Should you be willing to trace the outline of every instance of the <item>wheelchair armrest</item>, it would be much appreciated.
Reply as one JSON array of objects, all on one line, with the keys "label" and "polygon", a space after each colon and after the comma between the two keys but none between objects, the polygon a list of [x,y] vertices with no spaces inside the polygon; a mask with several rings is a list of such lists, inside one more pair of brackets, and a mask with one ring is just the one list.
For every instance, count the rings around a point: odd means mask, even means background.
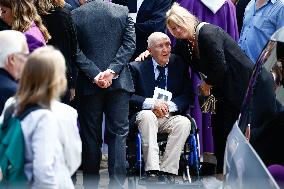
[{"label": "wheelchair armrest", "polygon": [[197,126],[196,121],[195,122],[194,118],[193,118],[188,114],[183,115],[188,118],[191,122],[191,134],[196,134],[200,131],[199,130]]}]

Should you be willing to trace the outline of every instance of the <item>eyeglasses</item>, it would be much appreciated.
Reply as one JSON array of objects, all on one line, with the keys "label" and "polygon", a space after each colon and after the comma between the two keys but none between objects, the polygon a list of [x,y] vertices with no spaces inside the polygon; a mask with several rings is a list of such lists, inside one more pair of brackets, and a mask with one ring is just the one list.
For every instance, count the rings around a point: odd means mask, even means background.
[{"label": "eyeglasses", "polygon": [[161,49],[165,48],[163,47],[170,48],[171,48],[171,43],[169,42],[164,42],[166,43],[162,43],[155,45],[154,44],[154,48]]}]

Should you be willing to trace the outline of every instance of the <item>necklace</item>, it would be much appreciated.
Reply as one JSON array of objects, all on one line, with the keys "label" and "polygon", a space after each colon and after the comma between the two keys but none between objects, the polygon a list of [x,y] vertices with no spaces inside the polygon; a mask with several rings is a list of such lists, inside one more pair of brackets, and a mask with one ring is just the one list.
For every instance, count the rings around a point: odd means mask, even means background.
[{"label": "necklace", "polygon": [[189,53],[191,57],[191,61],[193,59],[194,51],[197,44],[196,43],[196,32],[197,26],[198,26],[200,22],[197,20],[196,21],[196,22],[194,26],[194,30],[193,34],[192,39],[189,39],[187,44]]}]

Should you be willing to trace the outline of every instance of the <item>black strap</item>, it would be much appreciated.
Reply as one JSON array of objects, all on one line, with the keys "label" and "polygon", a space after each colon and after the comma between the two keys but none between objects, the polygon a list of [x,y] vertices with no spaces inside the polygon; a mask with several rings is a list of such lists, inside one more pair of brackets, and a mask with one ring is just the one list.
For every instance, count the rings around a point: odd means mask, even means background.
[{"label": "black strap", "polygon": [[34,111],[39,109],[43,109],[43,107],[41,107],[41,106],[37,104],[32,104],[34,105],[28,105],[21,114],[17,116],[20,121],[21,119],[21,121],[30,113]]},{"label": "black strap", "polygon": [[7,124],[9,120],[12,116],[15,109],[15,103],[14,103],[8,107],[5,111],[4,113],[3,124],[2,129],[6,128],[7,126]]},{"label": "black strap", "polygon": [[[16,116],[21,122],[29,113],[30,113],[34,111],[39,109],[43,109],[43,107],[37,104],[32,104],[34,105],[28,105],[21,114]],[[2,129],[5,129],[7,126],[7,124],[9,120],[13,115],[14,111],[16,107],[16,104],[14,103],[11,105],[5,110],[4,115],[3,124]]]}]

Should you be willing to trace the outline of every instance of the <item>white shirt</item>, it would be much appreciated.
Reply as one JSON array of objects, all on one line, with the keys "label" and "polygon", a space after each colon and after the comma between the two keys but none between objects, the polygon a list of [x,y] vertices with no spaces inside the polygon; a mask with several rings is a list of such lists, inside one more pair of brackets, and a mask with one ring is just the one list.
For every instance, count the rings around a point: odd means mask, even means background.
[{"label": "white shirt", "polygon": [[227,0],[201,0],[202,3],[215,14],[223,5],[226,1]]},{"label": "white shirt", "polygon": [[[146,98],[144,102],[143,101],[142,109],[154,109],[155,99],[151,98]],[[178,111],[178,108],[174,102],[170,101],[168,102],[167,102],[169,106],[169,112],[174,112]],[[154,68],[155,80],[157,79],[160,72],[159,71],[157,67],[158,65],[158,64],[152,57],[152,60]],[[165,68],[166,82],[166,90],[167,88],[168,71],[168,67]]]}]

